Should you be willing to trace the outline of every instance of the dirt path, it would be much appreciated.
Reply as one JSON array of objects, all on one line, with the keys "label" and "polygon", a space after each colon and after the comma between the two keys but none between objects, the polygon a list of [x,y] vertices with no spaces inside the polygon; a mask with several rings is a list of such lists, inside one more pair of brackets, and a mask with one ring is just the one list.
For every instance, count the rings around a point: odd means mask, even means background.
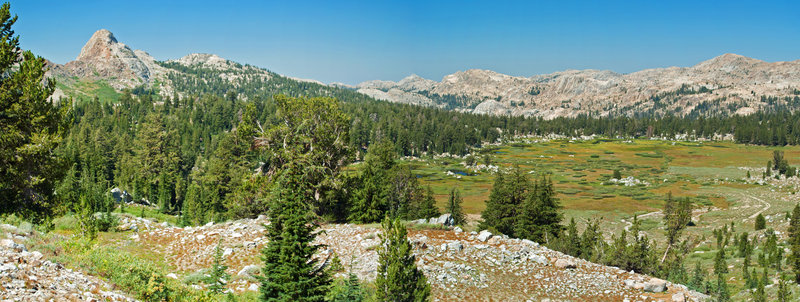
[{"label": "dirt path", "polygon": [[746,198],[748,197],[753,199],[759,202],[764,206],[762,209],[755,213],[750,216],[749,215],[749,219],[754,219],[760,214],[761,214],[767,210],[771,207],[771,204],[765,201],[764,200],[753,195],[747,195],[749,194],[740,193]]}]

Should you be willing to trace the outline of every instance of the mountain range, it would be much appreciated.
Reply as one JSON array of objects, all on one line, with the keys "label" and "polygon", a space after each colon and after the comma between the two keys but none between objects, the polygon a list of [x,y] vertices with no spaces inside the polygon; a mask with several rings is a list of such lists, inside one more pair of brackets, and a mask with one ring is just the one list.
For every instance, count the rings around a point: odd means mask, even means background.
[{"label": "mountain range", "polygon": [[[75,60],[62,65],[51,63],[49,72],[58,82],[56,96],[85,97],[105,93],[112,94],[123,89],[148,89],[165,96],[203,93],[202,84],[221,83],[247,95],[258,91],[269,93],[267,87],[275,88],[288,83],[292,85],[316,84],[314,90],[346,89],[377,99],[482,114],[531,116],[547,118],[572,117],[583,114],[598,116],[666,115],[697,116],[738,114],[745,115],[776,106],[788,105],[792,108],[800,103],[800,60],[771,63],[734,54],[725,54],[689,67],[676,67],[649,69],[627,74],[604,70],[570,70],[528,77],[511,76],[488,70],[471,69],[447,75],[439,82],[412,75],[397,82],[376,80],[364,82],[357,85],[331,84],[282,76],[262,68],[237,63],[212,54],[190,54],[176,60],[158,61],[145,51],[133,49],[117,40],[111,32],[103,29],[94,33]],[[283,84],[270,83],[279,79]]]}]

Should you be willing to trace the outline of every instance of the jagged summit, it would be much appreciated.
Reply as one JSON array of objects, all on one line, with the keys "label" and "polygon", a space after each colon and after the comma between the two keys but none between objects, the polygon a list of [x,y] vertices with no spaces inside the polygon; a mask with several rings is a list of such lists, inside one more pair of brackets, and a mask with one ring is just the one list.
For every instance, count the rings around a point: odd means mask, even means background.
[{"label": "jagged summit", "polygon": [[63,65],[54,65],[50,72],[66,85],[74,84],[73,76],[80,80],[97,81],[103,81],[115,89],[131,88],[140,85],[149,85],[153,77],[164,72],[163,68],[156,63],[152,56],[141,50],[133,50],[125,44],[119,42],[111,32],[105,29],[100,29],[94,33],[81,50],[75,61],[69,62]]},{"label": "jagged summit", "polygon": [[82,60],[91,59],[98,56],[109,56],[112,48],[115,48],[115,44],[119,44],[117,40],[111,32],[105,29],[101,29],[96,31],[83,47],[80,53],[75,60]]}]

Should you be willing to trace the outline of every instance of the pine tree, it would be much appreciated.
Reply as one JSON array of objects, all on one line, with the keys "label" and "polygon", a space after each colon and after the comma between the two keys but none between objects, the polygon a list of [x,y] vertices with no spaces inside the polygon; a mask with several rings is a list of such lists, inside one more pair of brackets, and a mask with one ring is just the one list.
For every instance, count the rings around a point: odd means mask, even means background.
[{"label": "pine tree", "polygon": [[57,202],[53,193],[57,182],[71,166],[62,163],[60,157],[56,156],[55,150],[61,143],[72,122],[66,118],[72,102],[60,102],[55,107],[49,98],[56,88],[55,80],[45,79],[46,60],[36,56],[31,51],[22,51],[19,46],[20,37],[16,36],[12,28],[18,18],[11,15],[9,3],[3,3],[0,10],[0,88],[0,214],[16,214],[37,223],[50,219]]},{"label": "pine tree", "polygon": [[682,232],[691,220],[692,207],[688,198],[685,198],[678,200],[673,199],[670,191],[667,195],[664,211],[665,234],[667,239],[667,246],[661,262],[663,264],[672,251],[675,245],[679,242]]},{"label": "pine tree", "polygon": [[337,280],[328,296],[328,302],[362,302],[365,298],[365,293],[356,275],[350,272],[347,279]]},{"label": "pine tree", "polygon": [[427,186],[426,194],[420,205],[418,217],[421,218],[426,219],[440,216],[439,209],[435,206],[435,202],[434,194],[430,186]]},{"label": "pine tree", "polygon": [[226,272],[227,266],[223,264],[224,259],[222,247],[222,241],[221,238],[215,248],[213,262],[210,274],[206,280],[206,283],[210,285],[209,288],[210,291],[217,294],[221,294],[225,289],[227,282],[230,278],[230,275]]},{"label": "pine tree", "polygon": [[717,299],[715,301],[722,302],[730,301],[730,294],[728,286],[724,278],[724,274],[718,274],[717,277],[717,283],[715,295]]},{"label": "pine tree", "polygon": [[321,247],[312,243],[316,235],[314,232],[315,226],[310,209],[313,198],[313,190],[304,177],[304,172],[302,167],[291,162],[285,164],[282,172],[277,181],[273,191],[269,214],[271,222],[267,227],[268,245],[262,250],[263,274],[261,278],[260,297],[262,301],[323,301],[325,297],[330,280],[328,273],[311,257]]},{"label": "pine tree", "polygon": [[777,300],[780,302],[787,302],[791,301],[791,298],[793,294],[786,281],[784,277],[782,275],[779,281],[777,295]]},{"label": "pine tree", "polygon": [[517,213],[514,236],[531,240],[542,243],[546,243],[560,234],[563,228],[560,224],[562,217],[560,210],[560,206],[554,196],[555,192],[551,180],[543,176],[538,181],[533,189],[529,191],[527,198],[523,204],[521,209]]},{"label": "pine tree", "polygon": [[702,292],[704,291],[703,289],[705,282],[706,272],[702,268],[699,261],[697,261],[692,276],[688,284],[687,283],[688,287],[694,290]]},{"label": "pine tree", "polygon": [[513,236],[515,235],[517,212],[527,197],[527,189],[530,185],[526,175],[520,170],[519,166],[515,166],[512,170],[507,172],[499,171],[496,176],[493,188],[490,194],[489,199],[486,203],[486,208],[482,213],[483,221],[478,228],[486,229],[508,235]]},{"label": "pine tree", "polygon": [[448,202],[448,211],[451,215],[451,219],[453,220],[453,225],[455,226],[462,225],[466,223],[466,218],[462,208],[462,199],[459,192],[455,187],[451,191],[450,196]]},{"label": "pine tree", "polygon": [[566,230],[566,235],[564,239],[565,245],[563,251],[565,253],[572,256],[579,257],[582,249],[580,236],[578,233],[577,226],[574,217],[570,219],[570,223]]},{"label": "pine tree", "polygon": [[388,182],[388,174],[396,165],[396,154],[394,150],[394,145],[389,141],[383,141],[379,143],[371,145],[367,151],[365,161],[362,165],[361,177],[361,186],[354,192],[351,203],[350,215],[349,220],[354,222],[363,223],[367,223],[379,221],[384,217],[388,210],[388,206],[387,202],[389,193]]},{"label": "pine tree", "polygon": [[717,276],[717,283],[715,295],[717,297],[717,301],[730,301],[730,295],[727,284],[725,280],[725,274],[728,273],[728,268],[727,266],[724,245],[720,247],[720,248],[715,256],[714,263],[714,272]]},{"label": "pine tree", "polygon": [[[752,293],[752,297],[754,302],[766,302],[767,300],[766,294],[765,291],[765,287],[767,280],[766,281],[766,276],[765,274],[764,278],[761,278],[757,281],[757,285],[755,289]],[[758,277],[756,276],[751,276],[751,278],[755,278],[758,279]],[[764,272],[766,275],[766,270]]]},{"label": "pine tree", "polygon": [[760,213],[759,213],[755,219],[755,229],[756,231],[761,230],[766,228],[766,221],[764,216]]},{"label": "pine tree", "polygon": [[797,204],[793,210],[791,217],[790,224],[788,231],[788,243],[791,253],[787,260],[788,264],[792,267],[795,275],[795,282],[800,283],[800,204]]},{"label": "pine tree", "polygon": [[380,235],[382,243],[378,249],[379,260],[378,265],[378,274],[375,282],[377,298],[378,301],[427,301],[430,294],[430,287],[425,276],[416,266],[411,245],[407,239],[407,231],[405,227],[399,220],[386,218],[382,224],[384,232]]}]

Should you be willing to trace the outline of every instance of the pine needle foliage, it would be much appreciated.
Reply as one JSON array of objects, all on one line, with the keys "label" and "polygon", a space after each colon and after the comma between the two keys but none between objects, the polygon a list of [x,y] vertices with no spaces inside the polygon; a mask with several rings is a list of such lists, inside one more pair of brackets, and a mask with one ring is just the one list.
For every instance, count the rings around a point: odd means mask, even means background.
[{"label": "pine needle foliage", "polygon": [[378,273],[375,283],[377,297],[377,301],[427,301],[430,295],[430,287],[425,276],[416,266],[411,244],[407,239],[407,229],[399,220],[386,218],[382,223],[383,232],[380,236],[382,241],[378,251],[379,258]]}]

